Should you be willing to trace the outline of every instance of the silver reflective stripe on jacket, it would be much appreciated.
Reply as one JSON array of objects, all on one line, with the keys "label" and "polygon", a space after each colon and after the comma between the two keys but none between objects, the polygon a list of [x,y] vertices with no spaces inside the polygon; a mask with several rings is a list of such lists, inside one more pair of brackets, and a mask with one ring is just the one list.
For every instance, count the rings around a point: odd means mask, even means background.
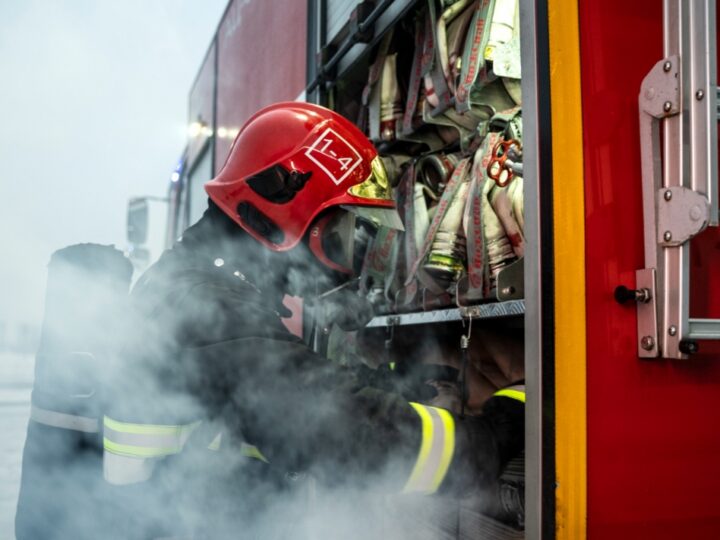
[{"label": "silver reflective stripe on jacket", "polygon": [[35,422],[47,426],[71,430],[88,433],[97,433],[99,430],[99,422],[97,418],[88,417],[63,413],[39,407],[33,404],[30,413],[30,419]]}]

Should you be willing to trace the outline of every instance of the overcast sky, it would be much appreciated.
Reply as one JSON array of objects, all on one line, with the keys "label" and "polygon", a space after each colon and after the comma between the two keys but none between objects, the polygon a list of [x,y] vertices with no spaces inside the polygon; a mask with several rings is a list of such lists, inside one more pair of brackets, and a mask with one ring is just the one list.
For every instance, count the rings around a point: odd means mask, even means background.
[{"label": "overcast sky", "polygon": [[184,147],[189,89],[228,0],[0,0],[0,321],[40,321],[45,283],[45,266],[52,251],[77,242],[96,242],[124,247],[127,198],[138,195],[165,195],[170,174]]}]

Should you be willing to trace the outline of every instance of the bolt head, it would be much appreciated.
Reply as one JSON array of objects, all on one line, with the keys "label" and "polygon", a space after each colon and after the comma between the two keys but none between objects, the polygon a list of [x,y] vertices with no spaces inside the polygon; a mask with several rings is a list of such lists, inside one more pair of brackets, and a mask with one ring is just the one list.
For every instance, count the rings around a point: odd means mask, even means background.
[{"label": "bolt head", "polygon": [[670,112],[672,108],[672,104],[670,101],[666,101],[663,105],[663,110],[666,112]]},{"label": "bolt head", "polygon": [[671,70],[672,66],[671,62],[669,61],[665,61],[663,65],[663,69],[665,72],[669,72]]},{"label": "bolt head", "polygon": [[696,91],[695,96],[698,101],[703,99],[705,94],[703,90],[701,89],[700,89]]},{"label": "bolt head", "polygon": [[670,336],[675,336],[677,333],[677,327],[674,325],[673,325],[669,327],[668,332]]},{"label": "bolt head", "polygon": [[664,193],[664,198],[666,201],[670,201],[672,198],[672,191],[668,190],[667,189]]},{"label": "bolt head", "polygon": [[663,237],[664,241],[668,242],[672,240],[672,233],[669,231],[665,231]]},{"label": "bolt head", "polygon": [[648,351],[653,349],[654,347],[654,340],[652,336],[644,336],[641,340],[641,346],[643,349]]}]

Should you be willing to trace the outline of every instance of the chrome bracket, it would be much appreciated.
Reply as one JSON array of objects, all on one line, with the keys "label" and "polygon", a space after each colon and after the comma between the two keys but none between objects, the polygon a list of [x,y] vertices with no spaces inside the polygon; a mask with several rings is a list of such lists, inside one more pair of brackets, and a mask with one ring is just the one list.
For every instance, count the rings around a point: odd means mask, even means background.
[{"label": "chrome bracket", "polygon": [[680,98],[680,60],[678,56],[671,56],[656,63],[642,82],[639,98],[639,118],[641,155],[646,265],[650,268],[655,267],[657,255],[657,245],[654,232],[657,228],[657,208],[656,193],[663,184],[663,169],[661,141],[660,120],[678,115],[681,109]]},{"label": "chrome bracket", "polygon": [[661,188],[657,192],[658,225],[657,232],[657,243],[663,246],[678,246],[688,241],[707,227],[710,211],[710,205],[706,196],[702,194],[681,186]]},{"label": "chrome bracket", "polygon": [[646,289],[650,292],[649,297],[647,302],[637,302],[638,349],[638,356],[641,358],[654,358],[658,356],[658,332],[657,315],[656,292],[656,273],[654,269],[641,269],[636,271],[636,285],[639,290]]},{"label": "chrome bracket", "polygon": [[518,300],[524,298],[524,258],[521,257],[504,268],[499,272],[497,277],[496,294],[498,301]]},{"label": "chrome bracket", "polygon": [[636,272],[636,289],[650,290],[650,301],[637,303],[638,355],[642,358],[666,358],[683,359],[699,349],[695,339],[720,339],[720,324],[714,320],[689,319],[690,275],[690,240],[709,226],[718,225],[717,163],[718,149],[718,98],[716,74],[716,0],[664,0],[664,42],[665,58],[656,63],[643,80],[638,98],[641,150],[645,268]]},{"label": "chrome bracket", "polygon": [[656,63],[643,80],[639,100],[641,110],[653,117],[660,119],[680,112],[680,81],[679,77],[680,59],[676,54]]}]

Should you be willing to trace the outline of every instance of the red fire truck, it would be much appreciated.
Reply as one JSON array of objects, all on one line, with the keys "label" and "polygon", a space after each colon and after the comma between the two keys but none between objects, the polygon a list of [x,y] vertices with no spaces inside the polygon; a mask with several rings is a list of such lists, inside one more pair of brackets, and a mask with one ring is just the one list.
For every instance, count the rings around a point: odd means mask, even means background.
[{"label": "red fire truck", "polygon": [[[207,204],[202,185],[219,170],[241,125],[256,110],[276,101],[305,100],[326,105],[359,122],[391,164],[404,171],[432,155],[476,165],[486,156],[489,166],[478,172],[494,189],[523,180],[524,207],[513,216],[522,221],[523,253],[511,239],[513,260],[492,273],[471,260],[471,250],[479,248],[470,234],[465,237],[465,262],[444,294],[422,294],[416,302],[394,302],[363,331],[390,355],[401,356],[406,343],[432,336],[451,365],[458,365],[461,335],[470,336],[471,404],[484,368],[480,363],[483,336],[508,335],[522,345],[526,386],[525,537],[535,539],[713,538],[720,536],[720,425],[714,413],[720,409],[720,295],[720,237],[718,233],[716,12],[713,0],[618,1],[528,0],[231,0],[224,14],[189,94],[189,141],[169,188],[168,242],[199,217]],[[464,294],[458,283],[475,270],[490,280],[478,295]],[[439,199],[453,180],[429,173],[420,180]],[[306,310],[303,328],[306,335],[329,331]],[[483,92],[492,87],[511,99],[505,110]],[[463,221],[473,220],[472,198],[487,194],[470,189]],[[521,114],[520,135],[510,132]],[[406,271],[401,289],[414,279]],[[489,226],[482,220],[481,243]]]}]

